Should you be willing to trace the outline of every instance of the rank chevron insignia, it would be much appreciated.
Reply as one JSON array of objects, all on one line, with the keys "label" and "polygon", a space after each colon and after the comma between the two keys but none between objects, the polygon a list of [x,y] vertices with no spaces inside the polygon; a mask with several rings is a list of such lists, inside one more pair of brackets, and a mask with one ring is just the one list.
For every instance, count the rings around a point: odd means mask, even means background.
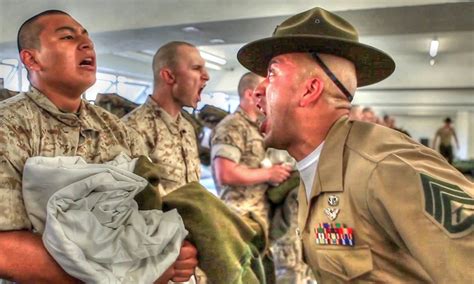
[{"label": "rank chevron insignia", "polygon": [[424,174],[420,174],[425,197],[425,210],[430,215],[451,234],[460,234],[464,235],[469,233],[473,230],[474,216],[474,199],[464,191],[456,185],[450,184],[433,178]]}]

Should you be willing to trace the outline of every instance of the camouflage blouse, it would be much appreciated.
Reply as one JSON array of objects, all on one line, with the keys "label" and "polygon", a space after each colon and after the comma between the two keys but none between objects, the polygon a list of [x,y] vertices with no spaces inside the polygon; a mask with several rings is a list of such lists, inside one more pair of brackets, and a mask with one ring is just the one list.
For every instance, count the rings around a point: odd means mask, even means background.
[{"label": "camouflage blouse", "polygon": [[145,141],[148,154],[154,163],[158,164],[163,175],[160,182],[166,194],[192,181],[199,181],[200,177],[200,163],[195,133],[191,123],[180,114],[175,119],[169,115],[166,111],[159,107],[150,96],[144,104],[121,119],[129,126],[136,130]]},{"label": "camouflage blouse", "polygon": [[83,100],[78,113],[65,113],[60,110],[44,95],[33,87],[29,92],[23,93],[4,101],[0,102],[0,231],[30,228],[30,222],[27,217],[22,198],[22,173],[25,162],[29,157],[38,156],[82,156],[87,162],[100,163],[111,160],[118,154],[122,152],[132,157],[145,154],[143,141],[136,133],[132,132],[115,116],[98,107]]},{"label": "camouflage blouse", "polygon": [[[265,157],[265,149],[263,143],[263,138],[258,129],[257,123],[251,120],[245,112],[240,107],[232,114],[227,116],[216,126],[211,142],[211,161],[218,157],[225,158],[239,164],[242,164],[250,168],[259,168],[261,162]],[[268,184],[263,183],[249,186],[223,186],[222,190],[221,197],[227,204],[231,205],[240,213],[244,214],[250,211],[258,213],[262,218],[267,219],[269,205],[265,195]]]}]

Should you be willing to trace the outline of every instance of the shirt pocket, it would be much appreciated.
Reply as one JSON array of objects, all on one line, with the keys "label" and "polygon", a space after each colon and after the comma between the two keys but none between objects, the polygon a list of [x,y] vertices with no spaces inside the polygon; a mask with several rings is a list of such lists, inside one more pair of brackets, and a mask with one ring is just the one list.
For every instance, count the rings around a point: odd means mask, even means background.
[{"label": "shirt pocket", "polygon": [[340,247],[332,249],[318,249],[316,253],[318,266],[319,266],[321,275],[323,279],[328,278],[334,278],[334,276],[338,277],[345,281],[352,281],[363,275],[372,271],[373,269],[373,264],[372,255],[369,247],[365,245],[365,246],[350,248]]}]

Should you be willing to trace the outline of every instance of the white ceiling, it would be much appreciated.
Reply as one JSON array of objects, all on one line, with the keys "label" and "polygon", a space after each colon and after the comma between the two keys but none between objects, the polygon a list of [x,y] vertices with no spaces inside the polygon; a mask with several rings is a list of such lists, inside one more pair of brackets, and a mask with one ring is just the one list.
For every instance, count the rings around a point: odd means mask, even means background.
[{"label": "white ceiling", "polygon": [[[207,91],[221,91],[234,94],[239,77],[245,71],[236,60],[236,53],[243,44],[256,39],[270,36],[275,26],[288,16],[316,6],[320,6],[336,13],[353,23],[359,31],[362,42],[375,46],[392,55],[398,66],[393,76],[381,83],[368,87],[366,91],[381,90],[428,90],[432,89],[457,90],[474,90],[474,3],[469,1],[425,0],[328,0],[324,1],[298,0],[289,1],[285,0],[200,0],[133,0],[103,0],[99,1],[85,0],[0,0],[0,59],[16,57],[16,30],[24,20],[37,13],[47,9],[61,9],[67,11],[87,28],[92,35],[98,52],[99,67],[103,69],[115,69],[121,73],[144,79],[151,79],[151,57],[138,53],[144,50],[155,50],[162,44],[171,40],[185,40],[200,46],[205,50],[227,58],[228,62],[222,71],[212,71]],[[428,52],[430,42],[436,36],[441,44],[435,66],[430,66]],[[192,33],[183,32],[182,28],[190,25],[196,27],[201,31]],[[208,40],[217,38],[224,39],[226,44],[211,45]]]}]

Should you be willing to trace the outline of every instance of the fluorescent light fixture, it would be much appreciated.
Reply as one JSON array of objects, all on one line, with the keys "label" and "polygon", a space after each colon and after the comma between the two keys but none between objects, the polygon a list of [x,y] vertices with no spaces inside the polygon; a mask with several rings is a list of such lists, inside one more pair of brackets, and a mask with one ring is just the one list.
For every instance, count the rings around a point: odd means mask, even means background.
[{"label": "fluorescent light fixture", "polygon": [[146,49],[148,50],[142,50],[140,51],[141,53],[149,55],[153,57],[155,54],[157,50],[152,50]]},{"label": "fluorescent light fixture", "polygon": [[221,65],[225,65],[227,62],[224,58],[220,57],[204,51],[203,50],[199,50],[202,57],[203,58],[207,61]]},{"label": "fluorescent light fixture", "polygon": [[205,67],[210,68],[208,69],[218,70],[222,70],[221,66],[220,66],[216,64],[211,63],[206,61],[205,63]]},{"label": "fluorescent light fixture", "polygon": [[214,38],[216,39],[211,39],[208,41],[212,44],[221,44],[225,43],[225,40],[218,38]]},{"label": "fluorescent light fixture", "polygon": [[431,41],[429,53],[431,57],[435,57],[437,54],[439,45],[439,41],[436,39],[434,39]]},{"label": "fluorescent light fixture", "polygon": [[201,30],[196,27],[192,26],[186,26],[188,27],[183,27],[181,30],[184,32],[198,32]]}]

